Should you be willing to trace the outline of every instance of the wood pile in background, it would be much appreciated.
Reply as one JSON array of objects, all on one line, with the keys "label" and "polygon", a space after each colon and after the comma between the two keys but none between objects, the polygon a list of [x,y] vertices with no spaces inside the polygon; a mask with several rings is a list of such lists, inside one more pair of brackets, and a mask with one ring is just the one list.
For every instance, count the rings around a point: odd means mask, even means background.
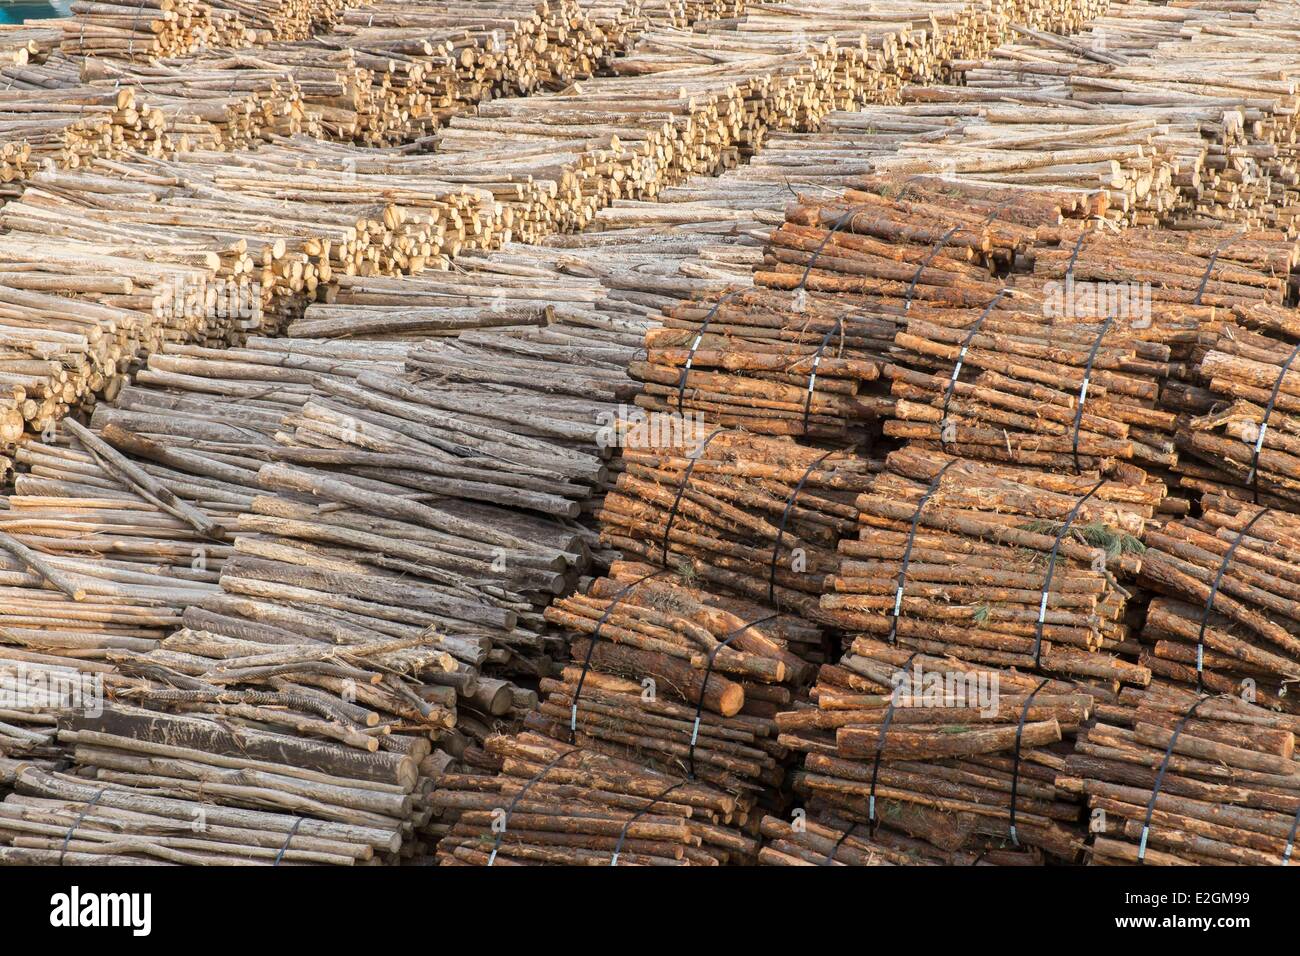
[{"label": "wood pile in background", "polygon": [[60,49],[65,54],[79,56],[103,56],[118,59],[149,59],[157,57],[183,55],[224,38],[233,39],[239,32],[237,17],[232,20],[227,11],[218,12],[202,0],[114,0],[106,2],[80,0],[72,5],[73,16],[59,20],[63,33]]}]

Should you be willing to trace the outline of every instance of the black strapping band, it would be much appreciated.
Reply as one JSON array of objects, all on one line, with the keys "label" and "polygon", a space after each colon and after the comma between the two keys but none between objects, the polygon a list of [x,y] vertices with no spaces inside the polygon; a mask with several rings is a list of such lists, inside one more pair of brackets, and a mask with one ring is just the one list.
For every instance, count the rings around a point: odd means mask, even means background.
[{"label": "black strapping band", "polygon": [[1016,733],[1013,763],[1013,771],[1010,798],[1009,819],[1009,835],[1013,846],[1020,847],[1016,824],[1017,814],[1018,785],[1020,772],[1022,737],[1024,727],[1030,707],[1036,695],[1050,682],[1050,678],[1044,678],[1026,698],[1019,720]]},{"label": "black strapping band", "polygon": [[1236,239],[1240,237],[1240,234],[1234,234],[1223,240],[1212,252],[1192,304],[1198,306],[1202,304],[1202,297],[1215,266],[1217,259],[1222,251]]},{"label": "black strapping band", "polygon": [[977,333],[995,305],[1010,289],[1004,286],[989,303],[969,331],[961,347],[951,375],[949,383],[945,392],[940,423],[940,443],[941,447],[946,445],[943,434],[948,415],[948,409],[966,355]]},{"label": "black strapping band", "polygon": [[[769,571],[769,585],[767,599],[769,603],[779,607],[779,603],[775,596],[775,580],[779,551],[789,516],[798,497],[814,470],[838,450],[834,449],[828,451],[811,463],[789,496],[782,514],[772,554]],[[846,454],[851,453],[854,446],[843,450]]]},{"label": "black strapping band", "polygon": [[[887,733],[892,723],[901,685],[891,693],[890,701],[882,721],[875,754],[870,785],[868,807],[868,818],[873,830],[879,825],[875,814],[876,792],[881,761]],[[911,653],[901,666],[900,671],[905,675],[915,658],[919,655],[920,651],[916,650]]]},{"label": "black strapping band", "polygon": [[781,616],[778,612],[743,625],[730,633],[710,650],[699,696],[697,702],[688,754],[688,773],[691,780],[695,780],[695,752],[702,720],[702,714],[708,681],[712,674],[717,654],[733,640],[750,628],[767,622]]},{"label": "black strapping band", "polygon": [[1258,465],[1269,421],[1286,375],[1295,359],[1300,352],[1300,344],[1297,343],[1283,365],[1275,382],[1261,422],[1254,446],[1251,467],[1246,481],[1251,485],[1254,503],[1259,505],[1258,472]]},{"label": "black strapping band", "polygon": [[1080,465],[1079,454],[1080,432],[1084,406],[1086,399],[1095,360],[1103,339],[1114,323],[1114,316],[1110,316],[1106,320],[1093,345],[1087,360],[1082,383],[1078,398],[1073,426],[1072,445],[1072,452],[1076,474],[1081,474],[1082,470]]},{"label": "black strapping band", "polygon": [[1146,810],[1137,856],[1138,862],[1143,864],[1149,835],[1151,820],[1157,798],[1163,783],[1170,759],[1177,741],[1186,724],[1196,711],[1210,697],[1201,697],[1188,709],[1175,727],[1158,772]]},{"label": "black strapping band", "polygon": [[1080,232],[1072,251],[1064,277],[1066,282],[1072,282],[1075,266],[1084,241],[1089,232],[1086,229]]},{"label": "black strapping band", "polygon": [[859,825],[859,821],[853,821],[836,840],[831,849],[819,865],[822,866],[827,866],[832,863],[840,848],[855,831]]},{"label": "black strapping band", "polygon": [[59,854],[58,865],[62,866],[72,838],[76,830],[106,792],[106,788],[98,791],[83,809],[77,818],[69,828],[66,834]]},{"label": "black strapping band", "polygon": [[687,456],[690,460],[677,490],[676,495],[667,520],[661,543],[662,563],[666,566],[668,562],[668,558],[671,530],[677,516],[678,510],[696,465],[712,440],[720,434],[733,430],[720,426],[707,436],[694,451],[688,453]]},{"label": "black strapping band", "polygon": [[1264,508],[1255,514],[1241,530],[1226,551],[1210,590],[1202,613],[1198,631],[1196,664],[1198,693],[1204,693],[1204,671],[1203,667],[1205,634],[1209,617],[1224,575],[1237,548],[1259,519],[1270,512],[1271,508]]},{"label": "black strapping band", "polygon": [[295,818],[294,822],[288,833],[282,846],[279,850],[273,862],[273,867],[278,867],[282,861],[288,849],[293,838],[297,833],[304,819],[300,816]]},{"label": "black strapping band", "polygon": [[486,865],[490,867],[494,865],[495,860],[508,826],[509,820],[516,807],[528,790],[560,762],[567,757],[580,752],[580,748],[574,748],[558,755],[539,770],[537,774],[530,778],[513,798],[505,811],[505,818],[497,835]]},{"label": "black strapping band", "polygon": [[687,359],[679,379],[677,397],[677,408],[679,415],[684,413],[684,393],[686,388],[688,376],[692,368],[695,355],[712,320],[724,303],[740,293],[748,290],[742,287],[734,290],[721,297],[713,306],[707,314],[689,349]]},{"label": "black strapping band", "polygon": [[949,468],[961,459],[953,458],[946,463],[934,478],[918,504],[913,516],[900,568],[892,615],[892,621],[887,643],[895,643],[897,635],[897,630],[907,573],[921,514],[925,506],[937,491],[944,476]]},{"label": "black strapping band", "polygon": [[590,637],[587,651],[571,705],[570,728],[570,744],[576,739],[578,706],[586,677],[590,669],[594,649],[599,639],[601,629],[608,620],[623,598],[642,583],[666,572],[667,568],[661,568],[634,581],[618,591],[599,619]]},{"label": "black strapping band", "polygon": [[824,336],[813,358],[812,365],[806,391],[802,425],[804,436],[808,433],[812,401],[815,388],[817,373],[825,349],[833,335],[842,328],[842,321],[838,316],[835,322]]},{"label": "black strapping band", "polygon": [[649,803],[633,815],[625,824],[616,843],[610,862],[611,867],[617,866],[620,853],[630,828],[636,821],[649,812],[652,807],[674,790],[686,785],[687,781],[680,781],[673,784],[651,799]]},{"label": "black strapping band", "polygon": [[904,312],[909,311],[915,290],[924,271],[947,243],[951,237],[961,230],[961,226],[953,226],[934,244],[926,256],[918,266],[907,288],[904,305]]},{"label": "black strapping band", "polygon": [[795,290],[803,290],[815,263],[832,237],[842,228],[850,223],[854,217],[865,208],[860,206],[856,209],[849,209],[839,217],[817,247],[808,263],[800,280]]},{"label": "black strapping band", "polygon": [[1035,637],[1033,649],[1035,669],[1041,665],[1041,652],[1048,599],[1060,546],[1083,505],[1105,484],[1107,479],[1102,478],[1073,506],[1055,539],[1050,556],[1040,600],[1040,607],[1035,629]]}]

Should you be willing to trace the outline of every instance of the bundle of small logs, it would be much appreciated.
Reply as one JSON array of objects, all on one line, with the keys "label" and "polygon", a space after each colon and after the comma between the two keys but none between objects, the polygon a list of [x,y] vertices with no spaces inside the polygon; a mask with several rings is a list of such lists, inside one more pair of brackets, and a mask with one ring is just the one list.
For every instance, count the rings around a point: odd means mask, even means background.
[{"label": "bundle of small logs", "polygon": [[304,688],[254,694],[190,679],[186,689],[158,692],[176,700],[213,701],[201,716],[173,715],[120,704],[94,715],[66,710],[59,716],[58,739],[73,757],[73,772],[48,770],[26,762],[14,770],[11,793],[0,803],[0,863],[34,865],[130,865],[153,864],[216,865],[351,865],[370,862],[394,862],[417,849],[410,837],[432,814],[426,797],[441,766],[414,752],[375,752],[277,732],[261,722],[270,715],[284,719],[286,704],[316,712],[316,724],[335,726],[374,712]]},{"label": "bundle of small logs", "polygon": [[747,799],[649,767],[640,756],[622,757],[539,733],[527,732],[512,736],[496,735],[487,738],[484,772],[447,772],[438,777],[429,800],[438,815],[427,831],[438,837],[436,860],[439,865],[702,866],[753,862],[759,846],[756,837],[738,829],[750,820]]},{"label": "bundle of small logs", "polygon": [[228,13],[215,14],[211,5],[203,0],[77,0],[71,7],[73,16],[60,21],[63,33],[60,49],[65,54],[79,56],[99,56],[129,60],[182,55],[223,39],[233,39],[238,30],[238,17],[232,19]]},{"label": "bundle of small logs", "polygon": [[807,812],[843,820],[832,842],[822,832],[820,862],[838,859],[860,865],[881,854],[887,862],[935,862],[951,865],[979,862],[1021,864],[1076,860],[1084,846],[1078,799],[1055,784],[1069,751],[1069,741],[1091,715],[1096,693],[1092,687],[1001,668],[984,669],[950,658],[911,650],[859,635],[839,664],[822,666],[808,703],[777,715],[781,744],[807,755],[794,780],[794,790],[805,797]]},{"label": "bundle of small logs", "polygon": [[1142,636],[1145,645],[1142,663],[1166,679],[1216,693],[1241,694],[1249,686],[1252,699],[1265,706],[1296,711],[1296,702],[1286,690],[1300,679],[1300,614],[1296,601],[1300,588],[1291,558],[1300,530],[1300,518],[1277,506],[1261,507],[1233,497],[1205,494],[1200,503],[1200,517],[1172,521],[1147,534],[1139,582],[1156,593],[1148,608]]},{"label": "bundle of small logs", "polygon": [[10,63],[16,66],[23,66],[40,62],[59,46],[62,31],[57,22],[46,19],[29,19],[19,23],[0,23],[0,63]]},{"label": "bundle of small logs", "polygon": [[1075,746],[1055,780],[1058,790],[1087,801],[1093,864],[1126,865],[1286,865],[1291,854],[1300,806],[1300,763],[1294,757],[1295,736],[1300,730],[1300,718],[1257,705],[1236,695],[1202,696],[1170,686],[1147,690],[1125,689],[1116,703],[1098,703],[1095,724],[1080,731]]},{"label": "bundle of small logs", "polygon": [[[1207,330],[1202,334],[1195,367],[1197,382],[1174,396],[1190,414],[1180,419],[1177,442],[1190,458],[1180,463],[1180,485],[1191,490],[1227,495],[1294,511],[1300,503],[1300,449],[1295,442],[1300,420],[1300,368],[1294,367],[1298,350],[1289,340],[1300,334],[1294,309],[1236,309],[1234,323],[1220,330]],[[1259,331],[1241,327],[1253,324]]]},{"label": "bundle of small logs", "polygon": [[675,569],[706,586],[793,610],[812,620],[817,617],[818,598],[837,566],[835,545],[854,530],[857,512],[852,499],[871,485],[871,462],[848,451],[825,452],[778,437],[767,437],[705,424],[699,417],[661,414],[649,418],[652,440],[633,443],[623,449],[621,473],[597,513],[603,544],[657,565]]},{"label": "bundle of small logs", "polygon": [[[47,159],[62,168],[84,166],[97,157],[117,156],[133,149],[158,156],[163,150],[164,117],[161,112],[150,106],[131,89],[102,89],[83,86],[43,90],[7,88],[0,96],[0,182],[9,183],[25,178]],[[16,194],[6,189],[4,196]]]},{"label": "bundle of small logs", "polygon": [[276,40],[302,39],[319,30],[328,30],[350,5],[366,0],[275,0],[257,4],[234,0],[78,0],[71,5],[73,16],[60,22],[64,33],[60,50],[69,55],[143,61],[185,55],[207,47],[237,47],[266,44]]},{"label": "bundle of small logs", "polygon": [[216,256],[172,247],[153,260],[135,255],[134,243],[122,248],[111,245],[111,236],[93,227],[78,228],[56,208],[41,208],[34,202],[12,203],[0,211],[0,222],[21,222],[23,227],[0,238],[0,255],[6,260],[0,275],[0,297],[5,313],[0,320],[0,379],[5,389],[0,398],[0,460],[9,455],[25,426],[33,432],[44,432],[70,409],[92,402],[96,393],[112,397],[121,386],[126,372],[140,351],[156,350],[167,340],[221,338],[256,322],[260,304],[245,283],[227,280],[213,267]]},{"label": "bundle of small logs", "polygon": [[776,290],[736,288],[703,301],[691,301],[665,308],[663,325],[647,332],[645,358],[631,364],[629,373],[646,383],[636,403],[656,414],[698,414],[725,427],[742,427],[753,433],[866,441],[865,424],[878,418],[883,408],[861,390],[879,377],[883,351],[889,348],[895,322],[860,316],[850,303],[824,298],[812,300]]},{"label": "bundle of small logs", "polygon": [[1074,476],[958,458],[913,444],[887,455],[886,468],[857,500],[859,538],[841,541],[839,573],[829,575],[821,609],[843,628],[865,632],[925,652],[993,666],[1022,668],[1107,682],[1146,683],[1150,672],[1115,656],[1130,641],[1130,625],[1124,614],[1128,595],[1120,580],[1131,581],[1143,564],[1143,539],[1167,491],[1164,484],[1132,466],[1121,466],[1104,480],[1095,472]]}]

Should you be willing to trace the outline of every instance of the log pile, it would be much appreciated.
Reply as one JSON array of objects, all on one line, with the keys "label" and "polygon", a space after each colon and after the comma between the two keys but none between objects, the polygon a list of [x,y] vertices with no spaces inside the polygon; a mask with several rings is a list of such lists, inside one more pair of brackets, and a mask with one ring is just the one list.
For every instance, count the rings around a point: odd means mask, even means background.
[{"label": "log pile", "polygon": [[[1090,687],[999,668],[984,669],[944,657],[912,651],[859,635],[839,664],[822,666],[809,703],[778,715],[779,741],[807,756],[793,783],[810,814],[842,821],[834,831],[822,830],[795,855],[807,859],[813,846],[821,850],[819,863],[837,859],[851,864],[933,862],[946,864],[1073,862],[1084,845],[1077,798],[1055,783],[1069,751],[1068,744],[1091,714],[1095,698]],[[790,844],[789,830],[769,822],[764,828]],[[791,856],[778,841],[774,851]]]},{"label": "log pile", "polygon": [[840,626],[931,653],[994,666],[1037,669],[1057,675],[1145,685],[1149,672],[1114,655],[1131,641],[1124,586],[1142,566],[1143,537],[1166,492],[1164,484],[1127,465],[1107,480],[1093,473],[1075,477],[973,461],[910,445],[887,455],[887,469],[857,501],[859,538],[841,541],[839,573],[829,576],[821,606]]},{"label": "log pile", "polygon": [[1278,507],[1259,507],[1236,498],[1206,494],[1201,501],[1200,517],[1172,521],[1148,535],[1139,582],[1157,595],[1150,602],[1143,631],[1143,663],[1170,682],[1193,685],[1200,691],[1241,695],[1249,687],[1250,698],[1267,707],[1296,711],[1294,700],[1287,695],[1288,685],[1300,680],[1300,643],[1296,637],[1295,575],[1288,557],[1300,524],[1298,517]]},{"label": "log pile", "polygon": [[495,773],[445,773],[429,799],[442,817],[432,830],[439,836],[436,859],[438,865],[703,866],[753,862],[759,841],[736,828],[749,818],[743,798],[648,767],[643,760],[617,756],[533,732],[513,736],[494,735],[485,742]]},{"label": "log pile", "polygon": [[[1295,346],[1276,336],[1296,337],[1294,312],[1290,309],[1255,308],[1235,310],[1239,322],[1215,334],[1203,334],[1196,367],[1197,381],[1177,396],[1190,414],[1179,421],[1178,446],[1192,458],[1181,465],[1179,483],[1188,490],[1225,495],[1294,511],[1300,499],[1300,470],[1294,436],[1297,428],[1297,376],[1293,370]],[[1256,330],[1241,327],[1245,324],[1255,325]]]},{"label": "log pile", "polygon": [[331,27],[354,0],[277,0],[255,4],[234,0],[80,0],[72,4],[73,17],[62,20],[63,39],[59,49],[67,55],[143,61],[187,55],[207,47],[242,47],[267,44],[279,40],[299,40]]},{"label": "log pile", "polygon": [[30,63],[39,63],[59,46],[62,32],[58,22],[46,19],[28,20],[18,23],[0,23],[0,63],[24,66]]},{"label": "log pile", "polygon": [[61,52],[73,56],[99,56],[128,60],[183,55],[224,38],[231,38],[239,32],[237,15],[232,19],[227,11],[217,12],[204,0],[121,0],[114,2],[82,2],[72,4],[73,16],[62,20]]},{"label": "log pile", "polygon": [[[63,167],[87,166],[94,158],[116,156],[134,150],[156,155],[163,151],[164,116],[129,90],[81,88],[34,90],[11,89],[0,94],[0,185],[23,179],[46,160]],[[3,191],[4,196],[15,194],[11,186]]]},{"label": "log pile", "polygon": [[679,434],[667,434],[643,447],[624,447],[621,474],[597,513],[604,544],[660,566],[678,569],[712,588],[789,608],[815,620],[818,597],[836,566],[835,545],[855,527],[854,495],[870,486],[872,463],[847,452],[824,452],[781,438],[755,435],[680,418]]},{"label": "log pile", "polygon": [[[370,862],[394,862],[430,812],[424,797],[431,783],[413,754],[349,749],[262,728],[255,718],[286,712],[240,701],[241,693],[214,686],[212,690],[172,690],[176,698],[224,700],[210,708],[216,716],[170,715],[120,704],[93,716],[66,712],[60,717],[59,740],[72,754],[75,773],[49,770],[28,764],[15,769],[13,791],[0,804],[0,863],[35,865],[352,865]],[[299,693],[298,706],[313,706],[336,722],[349,705]],[[283,704],[296,696],[291,692],[265,694],[264,704]]]},{"label": "log pile", "polygon": [[1300,719],[1228,695],[1207,697],[1172,687],[1146,690],[1125,689],[1117,704],[1098,704],[1096,724],[1079,732],[1074,752],[1065,758],[1063,771],[1056,778],[1057,789],[1088,801],[1092,863],[1100,865],[1286,865],[1291,852],[1300,800],[1300,769],[1293,752]]},{"label": "log pile", "polygon": [[666,308],[663,326],[647,332],[645,358],[631,363],[630,374],[646,383],[637,404],[658,414],[701,414],[720,425],[763,434],[804,436],[842,441],[866,439],[864,425],[878,416],[881,406],[862,392],[865,386],[880,377],[881,350],[888,347],[895,323],[860,317],[845,303],[817,299],[800,309],[798,296],[766,289],[746,290],[742,287],[704,301],[691,301]]}]

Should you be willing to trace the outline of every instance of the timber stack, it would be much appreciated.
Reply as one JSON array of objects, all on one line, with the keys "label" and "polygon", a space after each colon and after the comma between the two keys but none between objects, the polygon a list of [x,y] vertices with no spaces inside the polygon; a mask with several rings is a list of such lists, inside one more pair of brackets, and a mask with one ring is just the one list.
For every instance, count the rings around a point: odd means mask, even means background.
[{"label": "timber stack", "polygon": [[1070,741],[1092,713],[1095,690],[1066,680],[1043,679],[1015,670],[975,666],[864,636],[857,637],[839,664],[823,666],[806,704],[778,715],[779,741],[807,755],[794,780],[795,793],[803,795],[810,815],[842,822],[830,847],[822,837],[819,864],[839,858],[844,843],[855,838],[842,859],[860,864],[879,856],[896,863],[902,858],[952,865],[982,862],[1018,865],[1076,861],[1083,847],[1079,800],[1055,784],[1070,749]]},{"label": "timber stack", "polygon": [[1075,747],[1055,780],[1057,788],[1087,801],[1092,832],[1091,859],[1096,865],[1287,865],[1300,809],[1300,765],[1293,754],[1300,718],[1245,701],[1234,695],[1206,696],[1181,688],[1163,687],[1142,691],[1125,688],[1118,706],[1098,704],[1095,724],[1079,731]]}]

